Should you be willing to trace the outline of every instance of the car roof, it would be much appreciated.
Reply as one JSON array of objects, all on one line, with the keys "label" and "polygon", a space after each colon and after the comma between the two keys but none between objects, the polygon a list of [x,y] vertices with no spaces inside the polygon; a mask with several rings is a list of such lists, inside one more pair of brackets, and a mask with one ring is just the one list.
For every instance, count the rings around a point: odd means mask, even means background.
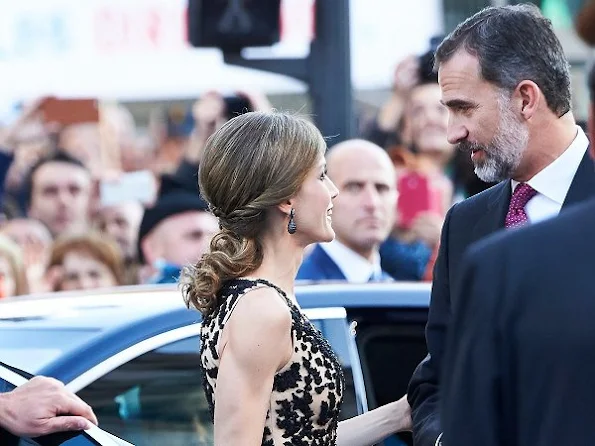
[{"label": "car roof", "polygon": [[[109,358],[113,355],[146,339],[201,322],[201,316],[198,311],[186,308],[180,292],[175,285],[153,285],[124,287],[96,291],[72,292],[6,299],[0,300],[0,337],[3,330],[8,341],[16,336],[21,339],[27,339],[37,345],[37,336],[45,336],[51,348],[57,342],[61,342],[62,354],[52,357],[50,362],[45,361],[42,356],[31,357],[36,366],[28,360],[29,367],[37,367],[34,372],[56,377],[65,382],[72,380],[82,371]],[[352,307],[384,307],[427,308],[429,299],[429,285],[392,283],[354,285],[345,283],[325,283],[321,284],[301,284],[296,287],[296,294],[301,307],[306,311],[319,313],[308,317],[315,320],[324,317],[345,317],[345,309]],[[342,316],[337,316],[337,306],[343,311]]]},{"label": "car roof", "polygon": [[107,329],[128,324],[134,321],[177,310],[185,310],[200,319],[200,315],[195,311],[185,309],[180,293],[175,288],[169,287],[151,286],[153,287],[129,287],[113,288],[99,291],[58,293],[5,299],[0,301],[0,327],[13,323],[21,327],[41,328],[46,327],[61,327],[97,329]]},{"label": "car roof", "polygon": [[[142,320],[173,314],[185,321],[201,322],[200,313],[193,309],[186,308],[181,293],[175,285],[149,285],[141,286],[120,287],[95,291],[55,293],[4,299],[0,300],[0,326],[15,325],[34,329],[47,327],[76,328],[107,330]],[[301,283],[296,286],[296,296],[302,308],[353,307],[382,307],[427,308],[429,302],[430,284],[401,282],[366,284],[349,284],[344,282],[310,283]]]}]

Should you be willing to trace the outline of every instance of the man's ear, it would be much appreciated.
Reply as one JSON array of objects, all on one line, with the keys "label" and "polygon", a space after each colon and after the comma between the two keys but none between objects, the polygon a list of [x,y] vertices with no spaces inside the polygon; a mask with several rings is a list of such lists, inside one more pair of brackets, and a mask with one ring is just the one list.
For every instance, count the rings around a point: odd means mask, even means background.
[{"label": "man's ear", "polygon": [[535,82],[528,80],[524,80],[518,84],[516,91],[521,104],[521,108],[520,112],[526,121],[532,118],[540,105],[541,95],[541,91]]}]

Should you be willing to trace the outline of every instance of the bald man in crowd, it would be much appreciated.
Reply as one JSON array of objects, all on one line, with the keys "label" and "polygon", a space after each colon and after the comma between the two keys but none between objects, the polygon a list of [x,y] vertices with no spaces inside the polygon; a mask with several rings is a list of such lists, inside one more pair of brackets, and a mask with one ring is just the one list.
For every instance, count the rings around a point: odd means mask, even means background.
[{"label": "bald man in crowd", "polygon": [[396,174],[391,160],[382,148],[368,141],[357,139],[353,139],[336,144],[330,149],[327,156],[328,175],[340,192],[333,202],[333,228],[337,236],[332,242],[316,245],[304,261],[297,275],[297,280],[344,280],[354,283],[362,283],[381,280],[390,280],[390,276],[381,269],[380,263],[379,246],[388,236],[393,226],[397,196],[396,185]]}]

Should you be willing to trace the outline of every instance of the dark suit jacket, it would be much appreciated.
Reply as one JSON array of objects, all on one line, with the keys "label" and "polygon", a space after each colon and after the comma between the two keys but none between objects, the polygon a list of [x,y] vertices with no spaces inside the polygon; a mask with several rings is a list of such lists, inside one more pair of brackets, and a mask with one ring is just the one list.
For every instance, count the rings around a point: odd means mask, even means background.
[{"label": "dark suit jacket", "polygon": [[[320,245],[316,245],[310,253],[304,260],[297,274],[296,280],[327,281],[345,281],[346,278],[341,270]],[[383,271],[381,280],[393,280],[388,274]]]},{"label": "dark suit jacket", "polygon": [[[451,319],[451,296],[457,296],[456,287],[460,274],[460,266],[464,252],[473,243],[503,228],[511,194],[510,181],[507,180],[483,192],[457,204],[450,209],[446,216],[442,231],[440,249],[434,270],[431,300],[426,331],[426,341],[429,354],[417,368],[412,377],[408,391],[408,399],[411,406],[415,444],[419,446],[434,446],[436,439],[442,431],[439,410],[439,388],[446,338],[446,331]],[[576,173],[562,208],[562,213],[572,204],[579,203],[595,195],[595,169],[587,151],[583,158]]]},{"label": "dark suit jacket", "polygon": [[304,260],[298,271],[296,279],[299,280],[311,280],[315,281],[322,280],[347,280],[340,269],[320,245],[316,245]]},{"label": "dark suit jacket", "polygon": [[449,335],[444,365],[442,418],[444,430],[444,444],[462,446],[588,445],[594,442],[595,432],[595,200],[589,200],[555,219],[526,228],[498,234],[473,246],[465,259],[458,296],[453,307],[453,322]]}]

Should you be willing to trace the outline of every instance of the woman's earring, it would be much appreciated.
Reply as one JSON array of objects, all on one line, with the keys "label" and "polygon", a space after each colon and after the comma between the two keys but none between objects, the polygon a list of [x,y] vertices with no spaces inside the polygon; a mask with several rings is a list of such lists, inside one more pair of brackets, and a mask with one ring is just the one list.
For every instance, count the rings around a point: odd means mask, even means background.
[{"label": "woman's earring", "polygon": [[295,210],[292,208],[289,215],[289,220],[287,228],[289,234],[293,234],[297,231],[297,226],[294,219],[295,214]]}]

